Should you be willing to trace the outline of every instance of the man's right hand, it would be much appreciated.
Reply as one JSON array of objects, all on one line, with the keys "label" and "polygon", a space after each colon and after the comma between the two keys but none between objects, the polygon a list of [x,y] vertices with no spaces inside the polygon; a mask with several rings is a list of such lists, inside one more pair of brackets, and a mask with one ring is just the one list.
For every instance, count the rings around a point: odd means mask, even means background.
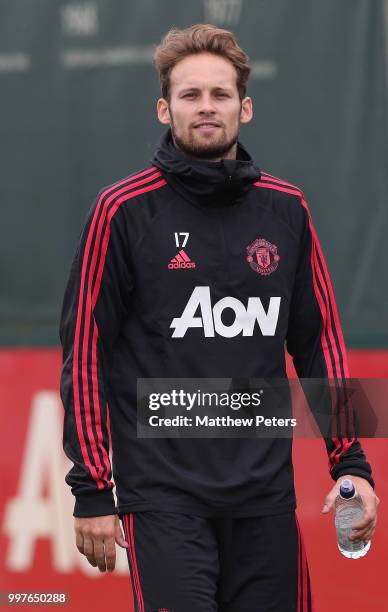
[{"label": "man's right hand", "polygon": [[114,570],[116,561],[116,551],[115,542],[123,548],[127,548],[128,544],[123,536],[118,515],[105,515],[107,516],[87,517],[83,518],[79,517],[75,517],[75,523],[76,545],[79,551],[86,556],[90,564],[95,567],[98,567],[101,572],[107,571],[111,572]]}]

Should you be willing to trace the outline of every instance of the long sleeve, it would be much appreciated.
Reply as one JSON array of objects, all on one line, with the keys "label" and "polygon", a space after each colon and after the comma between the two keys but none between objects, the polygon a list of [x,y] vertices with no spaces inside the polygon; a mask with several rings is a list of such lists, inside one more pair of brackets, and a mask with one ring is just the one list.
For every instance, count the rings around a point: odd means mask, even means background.
[{"label": "long sleeve", "polygon": [[89,214],[73,261],[64,297],[60,325],[60,337],[63,349],[63,363],[60,388],[64,411],[63,447],[73,466],[66,476],[66,481],[75,497],[74,516],[95,516],[116,513],[112,489],[111,470],[109,454],[109,426],[108,401],[106,396],[105,367],[107,357],[117,337],[128,306],[132,285],[124,220],[118,207],[111,204],[107,192],[101,192]]},{"label": "long sleeve", "polygon": [[[351,427],[351,433],[339,424],[345,419],[337,413],[351,410],[347,396],[346,380],[349,376],[344,342],[330,277],[305,199],[301,197],[304,214],[304,224],[299,261],[291,303],[287,337],[287,349],[291,356],[297,373],[300,378],[315,378],[324,379],[333,384],[334,392],[330,400],[333,424],[338,420],[339,428],[324,436],[328,457],[328,466],[331,477],[336,481],[341,475],[348,474],[360,476],[368,480],[374,488],[371,467],[356,436],[355,429]],[[314,402],[309,401],[310,407],[314,414]]]}]

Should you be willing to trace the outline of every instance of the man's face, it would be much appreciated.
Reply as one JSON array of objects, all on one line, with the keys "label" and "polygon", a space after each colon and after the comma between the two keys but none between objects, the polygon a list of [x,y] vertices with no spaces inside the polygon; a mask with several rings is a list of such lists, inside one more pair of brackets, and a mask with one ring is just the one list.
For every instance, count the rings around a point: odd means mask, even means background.
[{"label": "man's face", "polygon": [[215,161],[224,158],[235,158],[237,142],[241,123],[246,123],[252,119],[252,102],[249,96],[240,101],[237,86],[237,72],[230,61],[220,56],[208,53],[203,53],[188,56],[176,64],[170,74],[170,100],[159,99],[157,108],[159,120],[165,124],[170,124],[175,145],[190,157]]}]

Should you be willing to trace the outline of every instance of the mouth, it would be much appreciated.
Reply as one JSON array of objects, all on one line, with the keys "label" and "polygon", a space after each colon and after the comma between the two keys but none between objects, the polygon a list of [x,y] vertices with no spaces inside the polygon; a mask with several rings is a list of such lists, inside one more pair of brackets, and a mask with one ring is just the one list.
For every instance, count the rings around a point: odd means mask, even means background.
[{"label": "mouth", "polygon": [[221,127],[219,123],[214,122],[210,121],[203,121],[203,122],[195,124],[194,129],[201,131],[213,131]]}]

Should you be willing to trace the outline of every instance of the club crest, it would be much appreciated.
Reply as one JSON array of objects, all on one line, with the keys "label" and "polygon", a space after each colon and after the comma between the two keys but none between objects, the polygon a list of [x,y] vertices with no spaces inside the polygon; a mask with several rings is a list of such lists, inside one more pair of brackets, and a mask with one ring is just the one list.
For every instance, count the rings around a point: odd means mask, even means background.
[{"label": "club crest", "polygon": [[258,238],[247,247],[247,260],[251,268],[256,272],[262,275],[269,275],[277,269],[280,258],[277,252],[277,246],[272,244],[263,238]]}]

